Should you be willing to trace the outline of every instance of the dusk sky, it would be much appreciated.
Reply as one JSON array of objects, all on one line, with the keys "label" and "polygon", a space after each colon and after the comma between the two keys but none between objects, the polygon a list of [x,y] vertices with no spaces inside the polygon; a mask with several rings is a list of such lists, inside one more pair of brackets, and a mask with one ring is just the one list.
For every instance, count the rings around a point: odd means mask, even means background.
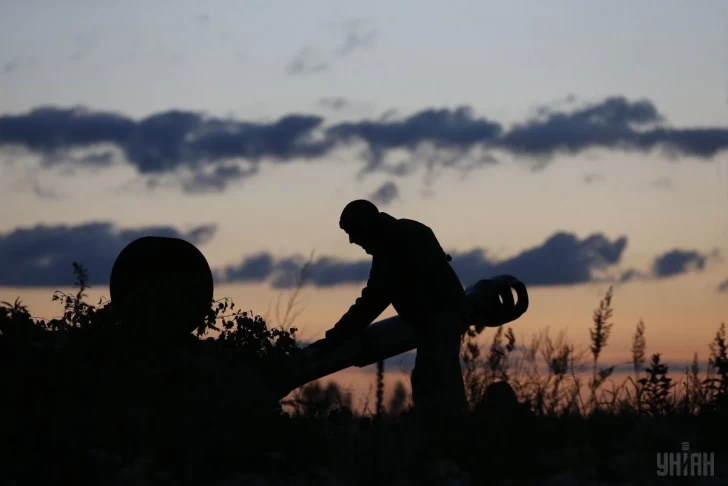
[{"label": "dusk sky", "polygon": [[465,286],[503,272],[513,274],[529,286],[532,307],[513,326],[519,339],[546,328],[565,329],[575,343],[586,346],[592,311],[610,284],[615,286],[613,338],[603,356],[617,363],[626,357],[637,320],[647,323],[647,353],[662,352],[665,361],[678,363],[707,358],[707,344],[728,316],[728,8],[726,1],[528,1],[370,2],[176,1],[0,1],[0,301],[21,297],[35,316],[51,317],[61,312],[52,290],[72,288],[71,261],[84,262],[92,277],[91,297],[108,296],[107,280],[116,255],[129,242],[142,235],[179,236],[198,245],[215,272],[216,298],[232,297],[237,305],[263,314],[278,294],[288,295],[295,270],[315,250],[310,279],[302,292],[301,337],[319,339],[354,302],[367,278],[371,259],[338,228],[338,217],[347,201],[368,197],[393,216],[420,220],[434,230]]}]

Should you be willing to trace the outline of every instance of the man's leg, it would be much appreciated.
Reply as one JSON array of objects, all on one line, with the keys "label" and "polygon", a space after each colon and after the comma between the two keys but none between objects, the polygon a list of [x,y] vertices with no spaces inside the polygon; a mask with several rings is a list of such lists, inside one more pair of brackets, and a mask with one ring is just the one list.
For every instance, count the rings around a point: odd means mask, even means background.
[{"label": "man's leg", "polygon": [[466,405],[466,398],[460,362],[460,354],[461,336],[459,330],[459,317],[456,313],[444,312],[417,323],[416,331],[417,341],[417,355],[412,377],[413,397],[417,413],[428,433],[430,444],[439,450],[448,450],[459,437],[458,431]]},{"label": "man's leg", "polygon": [[416,405],[420,405],[424,408],[450,415],[462,412],[466,404],[466,399],[460,360],[461,336],[459,329],[459,316],[452,312],[443,312],[429,318],[416,328],[417,348],[417,354],[413,379],[413,386],[420,389],[412,395]]}]

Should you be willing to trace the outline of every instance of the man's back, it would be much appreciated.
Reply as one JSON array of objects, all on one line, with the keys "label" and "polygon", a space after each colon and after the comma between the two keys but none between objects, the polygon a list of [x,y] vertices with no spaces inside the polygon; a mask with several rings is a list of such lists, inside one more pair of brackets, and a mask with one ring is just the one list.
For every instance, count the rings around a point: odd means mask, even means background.
[{"label": "man's back", "polygon": [[380,244],[374,255],[372,270],[375,278],[381,278],[383,285],[390,297],[393,307],[406,320],[417,320],[430,313],[444,309],[461,310],[465,302],[464,290],[456,274],[448,262],[448,257],[430,228],[422,223],[408,219],[396,219],[385,213],[381,213],[384,230]]}]

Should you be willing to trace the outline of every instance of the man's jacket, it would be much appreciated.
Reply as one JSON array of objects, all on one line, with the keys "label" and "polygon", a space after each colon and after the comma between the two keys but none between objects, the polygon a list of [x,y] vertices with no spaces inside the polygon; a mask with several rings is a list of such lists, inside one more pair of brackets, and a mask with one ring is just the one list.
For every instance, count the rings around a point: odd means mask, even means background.
[{"label": "man's jacket", "polygon": [[386,213],[380,213],[381,223],[380,237],[372,254],[373,258],[369,279],[361,295],[327,335],[340,337],[352,334],[368,326],[391,304],[402,319],[414,326],[427,315],[442,310],[464,311],[465,297],[463,286],[450,264],[451,257],[445,253],[430,227],[416,221],[407,219],[397,219]]}]

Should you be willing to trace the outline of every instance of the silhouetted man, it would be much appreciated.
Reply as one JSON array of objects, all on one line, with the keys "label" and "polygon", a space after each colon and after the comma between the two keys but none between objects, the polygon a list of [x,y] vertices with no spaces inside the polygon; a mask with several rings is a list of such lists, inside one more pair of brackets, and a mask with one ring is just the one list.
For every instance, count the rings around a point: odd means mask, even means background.
[{"label": "silhouetted man", "polygon": [[412,377],[413,398],[416,408],[426,420],[442,423],[458,416],[465,406],[465,394],[460,363],[461,336],[465,323],[465,295],[463,287],[449,263],[451,257],[445,253],[431,229],[422,223],[407,219],[397,219],[386,213],[380,212],[374,204],[365,200],[356,200],[346,206],[341,214],[340,226],[349,236],[350,242],[360,246],[373,257],[369,280],[361,295],[334,327],[326,333],[326,338],[336,343],[346,339],[369,325],[391,304],[405,322],[413,326],[417,344],[417,355]]}]

